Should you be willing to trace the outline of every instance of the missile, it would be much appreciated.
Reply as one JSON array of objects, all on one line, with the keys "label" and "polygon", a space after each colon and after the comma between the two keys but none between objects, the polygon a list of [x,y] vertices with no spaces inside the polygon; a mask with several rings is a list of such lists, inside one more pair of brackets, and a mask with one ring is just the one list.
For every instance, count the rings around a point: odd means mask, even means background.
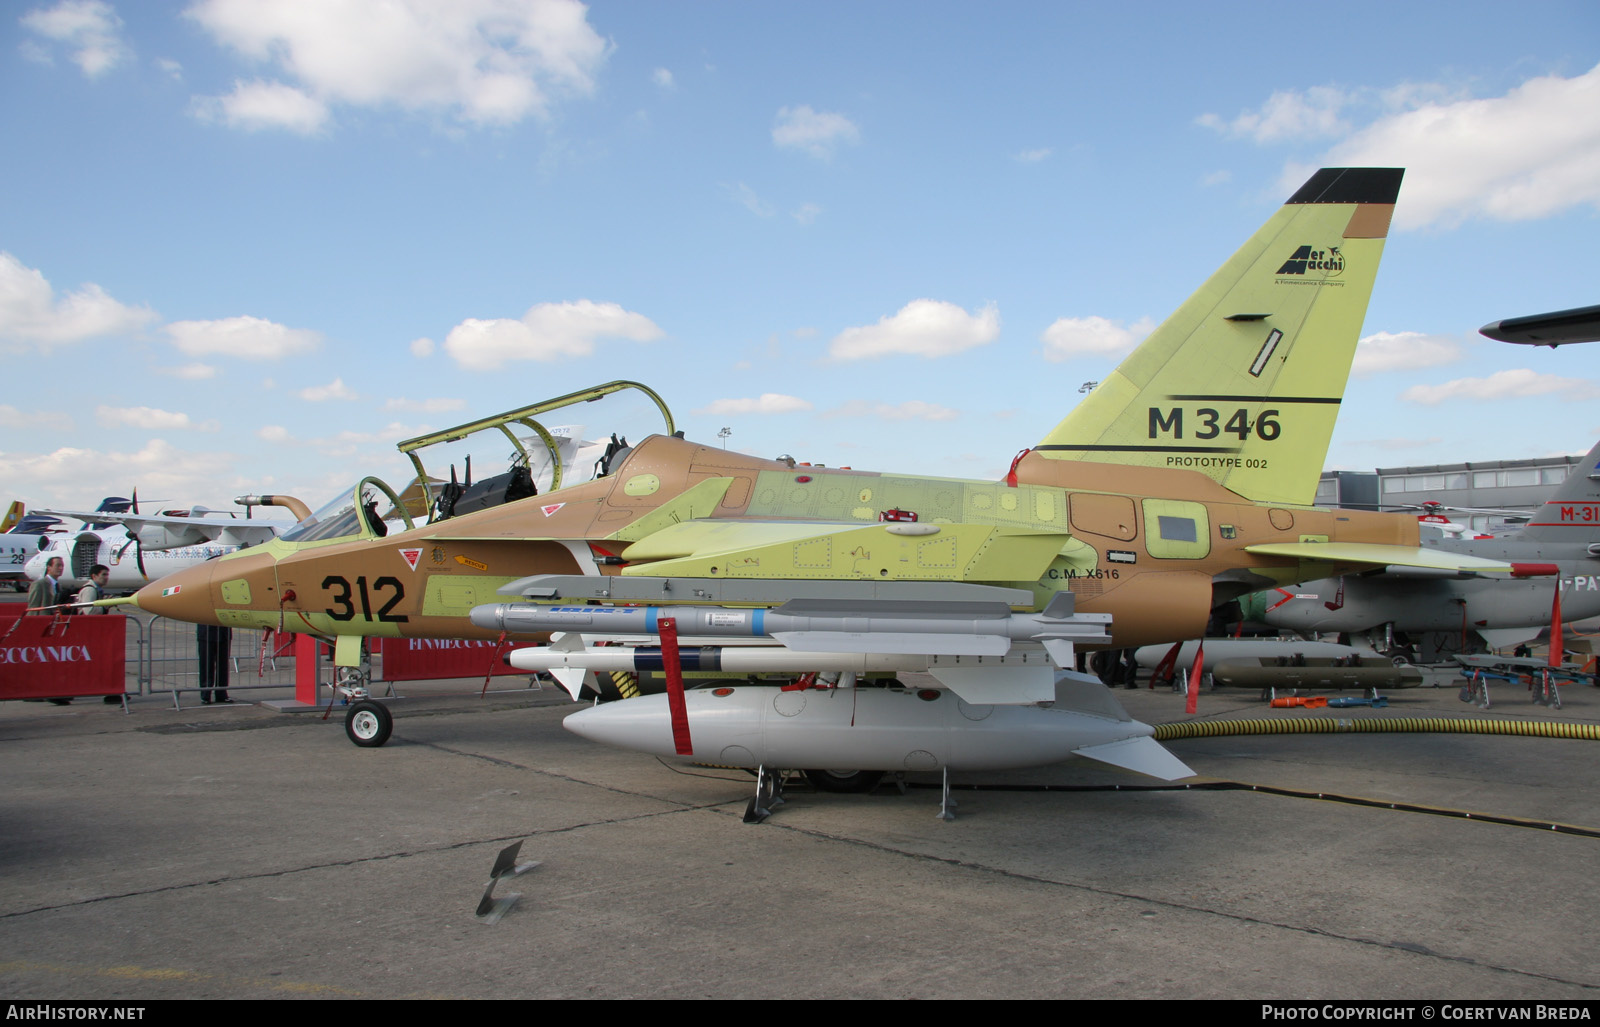
[{"label": "missile", "polygon": [[[1152,738],[1152,727],[1132,719],[1097,679],[1065,671],[1058,676],[1052,706],[974,706],[946,690],[863,687],[825,690],[784,690],[765,685],[691,689],[686,694],[688,720],[693,730],[694,760],[748,768],[846,768],[883,771],[1000,770],[1055,764],[1076,754],[1168,780],[1191,776],[1193,772]],[[668,758],[677,757],[666,695],[651,695],[591,706],[564,719],[566,729],[602,744]]]},{"label": "missile", "polygon": [[[1049,667],[1050,659],[1042,649],[1021,649],[1001,656],[985,657],[848,652],[802,652],[779,646],[709,646],[679,649],[680,668],[686,673],[732,672],[753,674],[827,672],[923,672],[946,667],[966,667],[996,670],[1023,667]],[[522,671],[545,672],[567,669],[605,673],[628,672],[660,672],[665,669],[661,648],[641,646],[568,649],[553,647],[531,647],[514,650],[505,657],[505,663]]]},{"label": "missile", "polygon": [[1015,641],[1041,642],[1062,667],[1070,666],[1074,643],[1107,644],[1108,614],[1076,614],[1071,593],[1057,593],[1043,613],[1015,613],[1002,602],[814,599],[793,599],[771,610],[712,606],[558,606],[526,603],[490,604],[473,608],[470,616],[474,625],[515,635],[545,632],[572,632],[603,635],[657,635],[660,617],[675,617],[680,635],[719,638],[773,637],[793,651],[825,653],[883,653],[917,655],[1003,656]]}]

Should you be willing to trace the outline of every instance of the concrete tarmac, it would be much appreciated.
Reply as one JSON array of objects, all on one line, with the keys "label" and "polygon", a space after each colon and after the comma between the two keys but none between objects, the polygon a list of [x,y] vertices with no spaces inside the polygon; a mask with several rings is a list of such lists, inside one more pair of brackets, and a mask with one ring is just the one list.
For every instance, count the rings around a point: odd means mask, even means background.
[{"label": "concrete tarmac", "polygon": [[[418,685],[394,704],[395,738],[379,750],[350,745],[340,720],[246,704],[174,710],[168,696],[135,699],[130,714],[98,702],[0,704],[0,990],[10,997],[103,999],[317,997],[374,998],[1600,998],[1600,928],[1594,916],[1600,837],[1262,792],[1200,790],[1020,790],[1031,785],[1144,787],[1151,780],[1083,760],[1037,770],[955,776],[955,782],[1015,788],[958,792],[958,820],[938,821],[934,774],[864,796],[820,794],[799,783],[765,824],[740,822],[753,780],[744,773],[679,767],[588,743],[560,727],[572,706],[557,689],[479,693],[480,681]],[[1243,782],[1599,828],[1600,742],[1433,734],[1254,736],[1175,741],[1169,747],[1207,780]],[[1600,723],[1600,689],[1566,685],[1560,711],[1530,704],[1522,688],[1499,684],[1488,714],[1459,701],[1454,687],[1391,693],[1388,710],[1267,710],[1254,693],[1204,693],[1201,719],[1448,716]],[[496,888],[522,897],[498,924],[479,924],[472,915],[498,850],[516,840],[541,866]],[[1182,695],[1143,688],[1116,692],[1135,717],[1153,723],[1184,720]]]}]

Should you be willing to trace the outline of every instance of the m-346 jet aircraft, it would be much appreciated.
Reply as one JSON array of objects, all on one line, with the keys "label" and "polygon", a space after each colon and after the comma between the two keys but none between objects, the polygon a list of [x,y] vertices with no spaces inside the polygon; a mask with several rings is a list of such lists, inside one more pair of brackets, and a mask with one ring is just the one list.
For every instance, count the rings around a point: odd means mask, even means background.
[{"label": "m-346 jet aircraft", "polygon": [[1533,638],[1550,623],[1555,589],[1560,590],[1563,619],[1573,621],[1600,616],[1600,446],[1599,442],[1525,527],[1508,536],[1485,539],[1451,539],[1422,525],[1424,548],[1512,563],[1528,576],[1526,580],[1406,567],[1370,570],[1269,590],[1246,597],[1240,604],[1245,619],[1300,632],[1332,632],[1369,636],[1369,643],[1386,652],[1396,649],[1396,632],[1415,640],[1424,633],[1439,633],[1458,638],[1476,633],[1490,648],[1500,648]]},{"label": "m-346 jet aircraft", "polygon": [[[336,516],[144,588],[134,600],[142,609],[184,620],[310,632],[335,641],[336,664],[356,665],[362,636],[538,639],[562,631],[552,647],[569,668],[600,655],[587,640],[637,630],[660,636],[672,667],[675,635],[722,644],[693,654],[703,664],[760,662],[752,643],[766,642],[768,670],[831,670],[929,669],[945,688],[796,690],[742,686],[612,701],[568,719],[569,726],[601,741],[753,768],[966,769],[1039,765],[1078,753],[1171,779],[1188,773],[1091,678],[1070,672],[1075,645],[1126,647],[1199,636],[1214,605],[1266,587],[1374,565],[1508,571],[1506,564],[1421,547],[1415,516],[1307,509],[1315,489],[1403,173],[1393,169],[1322,169],[1040,444],[1018,456],[1004,481],[968,481],[791,465],[658,434],[613,454],[598,479],[382,536],[365,510],[394,492],[368,478]],[[353,737],[383,740],[389,723],[376,702],[352,706]],[[447,433],[525,420],[526,408]]]}]

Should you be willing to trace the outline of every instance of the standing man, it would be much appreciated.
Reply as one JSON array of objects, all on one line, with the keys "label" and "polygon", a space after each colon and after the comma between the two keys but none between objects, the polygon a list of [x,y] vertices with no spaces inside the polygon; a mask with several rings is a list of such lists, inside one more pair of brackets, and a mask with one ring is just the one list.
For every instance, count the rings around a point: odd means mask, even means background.
[{"label": "standing man", "polygon": [[45,612],[54,608],[58,603],[59,579],[64,572],[64,560],[60,557],[52,557],[47,561],[45,574],[33,583],[28,594],[27,606],[30,612]]},{"label": "standing man", "polygon": [[91,569],[88,582],[76,595],[74,602],[83,607],[75,612],[82,614],[107,614],[107,608],[84,605],[95,601],[104,597],[104,589],[109,577],[109,568],[105,565],[96,563]]},{"label": "standing man", "polygon": [[231,659],[231,627],[201,624],[196,626],[200,680],[201,700],[203,704],[230,704],[234,702],[227,693]]}]

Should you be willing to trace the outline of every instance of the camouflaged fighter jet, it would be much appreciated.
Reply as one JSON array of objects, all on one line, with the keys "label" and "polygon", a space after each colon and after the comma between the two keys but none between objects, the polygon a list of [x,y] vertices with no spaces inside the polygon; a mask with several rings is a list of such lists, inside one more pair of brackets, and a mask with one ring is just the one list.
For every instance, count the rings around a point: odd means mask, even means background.
[{"label": "camouflaged fighter jet", "polygon": [[1567,622],[1600,617],[1600,446],[1598,442],[1525,527],[1502,538],[1450,539],[1422,524],[1422,545],[1430,550],[1510,562],[1518,580],[1469,572],[1424,571],[1404,566],[1321,579],[1247,596],[1240,603],[1244,618],[1286,630],[1364,635],[1379,651],[1416,656],[1415,646],[1427,635],[1442,652],[1469,649],[1478,644],[1502,649],[1533,638],[1551,624],[1553,601],[1559,588],[1562,616]]},{"label": "camouflaged fighter jet", "polygon": [[[1075,645],[1127,647],[1199,636],[1214,605],[1262,588],[1370,566],[1505,569],[1505,564],[1423,549],[1414,516],[1310,509],[1403,173],[1396,169],[1325,169],[1318,172],[1039,444],[1019,455],[1003,481],[971,481],[790,465],[693,443],[668,430],[609,455],[598,478],[470,513],[417,524],[388,487],[369,478],[343,502],[276,540],[153,584],[135,597],[143,610],[189,621],[309,632],[334,641],[337,664],[355,665],[362,637],[540,638],[549,627],[520,630],[504,604],[508,596],[539,600],[525,605],[633,603],[669,612],[676,604],[744,610],[770,608],[791,627],[774,638],[804,662],[839,652],[948,661],[940,679],[968,704],[1067,702],[1054,686]],[[530,420],[546,403],[435,434],[434,441]],[[382,534],[376,506],[385,501],[405,519],[403,530]],[[683,630],[690,637],[718,620],[714,610]],[[1084,716],[1119,719],[1096,697]],[[1171,771],[1170,765],[1136,759],[1126,764]],[[757,753],[740,763],[774,765]],[[570,639],[608,629],[597,623]]]}]

